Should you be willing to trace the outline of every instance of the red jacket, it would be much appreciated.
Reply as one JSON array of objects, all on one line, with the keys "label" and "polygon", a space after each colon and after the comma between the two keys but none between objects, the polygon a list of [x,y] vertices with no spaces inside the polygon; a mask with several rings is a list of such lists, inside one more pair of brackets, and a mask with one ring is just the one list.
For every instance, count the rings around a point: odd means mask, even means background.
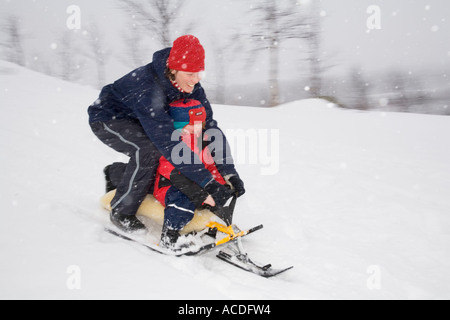
[{"label": "red jacket", "polygon": [[[174,173],[180,174],[172,164],[163,156],[160,159],[159,166],[157,172],[154,194],[155,198],[166,207],[165,197],[168,190],[172,185],[166,181],[172,181]],[[195,152],[200,158],[205,167],[212,175],[216,181],[223,185],[227,184],[225,180],[218,170],[214,162],[214,160],[208,147],[202,148],[199,144],[199,139],[195,139],[194,134],[184,134],[182,137],[183,142],[187,144],[193,152]],[[173,185],[179,189],[184,189],[174,183]],[[207,136],[202,136],[205,141]],[[196,199],[202,201],[203,201],[207,198],[203,199]],[[165,180],[164,183],[161,181]],[[197,186],[195,187],[202,188]]]}]

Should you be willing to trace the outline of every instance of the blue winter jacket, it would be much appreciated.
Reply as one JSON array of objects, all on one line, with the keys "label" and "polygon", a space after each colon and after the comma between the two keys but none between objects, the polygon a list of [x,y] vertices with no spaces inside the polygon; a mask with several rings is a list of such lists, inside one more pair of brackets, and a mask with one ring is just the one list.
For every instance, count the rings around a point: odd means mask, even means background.
[{"label": "blue winter jacket", "polygon": [[[174,130],[173,120],[168,113],[169,104],[177,100],[186,98],[195,99],[201,102],[205,108],[207,113],[206,129],[215,129],[220,131],[217,123],[213,118],[213,112],[210,104],[200,83],[196,85],[191,94],[182,93],[172,85],[165,75],[166,63],[172,48],[168,48],[155,53],[152,62],[131,72],[115,82],[104,87],[101,92],[99,99],[90,106],[88,111],[90,123],[102,122],[106,123],[120,119],[133,119],[139,121],[148,136],[164,157],[170,161],[183,175],[203,187],[214,179],[211,174],[205,167],[195,153],[191,154],[192,163],[184,164],[177,164],[172,161],[172,149],[180,143],[179,141],[170,141]],[[215,160],[218,165],[218,169],[223,176],[231,174],[237,175],[232,159],[229,153],[229,146],[224,134],[222,133],[224,150],[215,150]]]}]

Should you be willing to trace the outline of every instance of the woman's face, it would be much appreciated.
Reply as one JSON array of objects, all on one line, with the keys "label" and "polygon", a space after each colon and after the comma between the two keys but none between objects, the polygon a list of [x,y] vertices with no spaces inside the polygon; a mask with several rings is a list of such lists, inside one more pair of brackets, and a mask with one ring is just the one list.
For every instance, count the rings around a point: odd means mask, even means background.
[{"label": "woman's face", "polygon": [[201,80],[201,73],[195,73],[179,71],[173,71],[175,76],[175,80],[183,91],[187,93],[192,93],[196,84],[198,84]]}]

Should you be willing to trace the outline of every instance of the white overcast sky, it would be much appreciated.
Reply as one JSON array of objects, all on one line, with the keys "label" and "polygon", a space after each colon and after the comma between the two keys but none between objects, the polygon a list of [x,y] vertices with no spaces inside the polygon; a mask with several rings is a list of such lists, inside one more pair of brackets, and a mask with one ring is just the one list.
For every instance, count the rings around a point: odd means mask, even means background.
[{"label": "white overcast sky", "polygon": [[[450,69],[450,1],[444,0],[320,0],[323,26],[323,49],[326,59],[330,59],[330,64],[336,65],[335,71],[343,71],[352,66],[360,66],[368,70],[376,70],[402,67],[414,70],[422,68]],[[120,33],[124,27],[122,15],[118,14],[119,10],[116,0],[0,0],[0,15],[1,19],[13,13],[22,18],[24,31],[32,38],[34,50],[47,50],[57,39],[56,35],[65,28],[68,16],[66,10],[69,5],[77,5],[81,8],[82,18],[82,26],[95,20],[107,36],[110,46],[116,50],[121,46]],[[198,22],[198,26],[193,33],[197,35],[205,45],[207,52],[211,56],[211,43],[218,37],[225,37],[231,29],[236,27],[240,29],[249,27],[248,10],[256,0],[186,0],[187,5],[182,17]],[[371,4],[381,8],[381,30],[367,31],[366,22],[369,16],[366,11]],[[287,45],[285,54],[296,56],[296,47]],[[118,75],[123,71],[121,66],[115,73],[113,69],[111,74]],[[292,69],[292,65],[287,65],[284,70]],[[319,0],[304,0],[306,7],[308,2]],[[153,49],[158,50],[157,44]]]}]

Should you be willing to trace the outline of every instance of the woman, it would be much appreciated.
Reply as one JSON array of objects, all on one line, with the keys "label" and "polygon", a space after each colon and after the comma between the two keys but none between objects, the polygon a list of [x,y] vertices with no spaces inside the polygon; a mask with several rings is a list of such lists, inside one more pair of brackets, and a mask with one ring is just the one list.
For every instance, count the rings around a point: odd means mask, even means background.
[{"label": "woman", "polygon": [[[118,188],[112,203],[111,221],[119,228],[127,232],[141,231],[146,228],[136,217],[136,213],[147,193],[152,192],[160,157],[164,156],[184,176],[197,184],[211,195],[217,205],[223,206],[233,194],[229,189],[217,182],[194,153],[190,157],[194,160],[190,163],[180,163],[172,158],[172,149],[180,143],[171,140],[174,129],[173,120],[167,113],[169,104],[180,99],[194,99],[200,101],[205,108],[207,116],[206,129],[220,130],[217,126],[210,104],[200,83],[201,72],[205,70],[205,52],[197,37],[186,35],[175,40],[173,47],[156,52],[153,57],[153,62],[135,70],[115,82],[104,87],[99,98],[89,108],[89,123],[95,135],[104,143],[115,150],[129,156],[130,160],[126,165],[117,163],[105,168],[105,174],[110,184],[109,189]],[[236,173],[231,157],[221,150],[215,150],[215,161],[219,164],[221,172],[232,175],[230,182],[240,196],[245,193],[244,184]],[[224,149],[228,150],[228,143],[222,133]]]}]

